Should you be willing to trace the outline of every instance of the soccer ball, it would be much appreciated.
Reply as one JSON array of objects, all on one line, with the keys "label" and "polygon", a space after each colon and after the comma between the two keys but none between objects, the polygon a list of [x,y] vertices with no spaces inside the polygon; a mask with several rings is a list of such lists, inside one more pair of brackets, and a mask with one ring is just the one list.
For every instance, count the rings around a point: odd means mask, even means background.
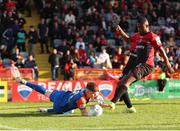
[{"label": "soccer ball", "polygon": [[90,114],[93,116],[99,116],[103,114],[103,110],[101,106],[97,104],[98,105],[91,106],[90,109]]}]

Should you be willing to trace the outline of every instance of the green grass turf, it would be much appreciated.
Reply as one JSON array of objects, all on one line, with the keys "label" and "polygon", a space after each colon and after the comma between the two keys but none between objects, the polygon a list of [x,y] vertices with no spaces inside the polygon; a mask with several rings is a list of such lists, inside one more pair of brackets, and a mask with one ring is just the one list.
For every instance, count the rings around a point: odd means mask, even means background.
[{"label": "green grass turf", "polygon": [[116,110],[112,111],[106,108],[102,116],[96,117],[82,117],[79,110],[77,109],[74,114],[66,115],[61,115],[49,114],[37,112],[38,107],[50,107],[52,103],[11,103],[13,102],[5,103],[0,103],[0,130],[6,129],[25,130],[25,129],[50,130],[50,129],[57,130],[64,129],[62,130],[73,129],[77,130],[81,129],[85,130],[94,129],[109,129],[109,130],[113,129],[126,130],[124,129],[131,130],[141,130],[139,129],[147,130],[151,129],[156,130],[180,130],[180,99],[163,99],[159,100],[133,100],[133,103],[137,110],[137,113],[132,114],[122,113],[125,105],[121,103],[117,103]]}]

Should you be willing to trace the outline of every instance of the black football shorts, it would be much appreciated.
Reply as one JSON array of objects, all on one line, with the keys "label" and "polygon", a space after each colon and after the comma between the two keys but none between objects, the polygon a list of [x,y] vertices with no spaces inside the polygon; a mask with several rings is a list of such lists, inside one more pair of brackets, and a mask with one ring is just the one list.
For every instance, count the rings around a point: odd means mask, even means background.
[{"label": "black football shorts", "polygon": [[138,80],[142,79],[143,78],[148,75],[153,71],[154,67],[148,64],[144,63],[141,63],[137,65],[132,71],[134,75],[134,77]]}]

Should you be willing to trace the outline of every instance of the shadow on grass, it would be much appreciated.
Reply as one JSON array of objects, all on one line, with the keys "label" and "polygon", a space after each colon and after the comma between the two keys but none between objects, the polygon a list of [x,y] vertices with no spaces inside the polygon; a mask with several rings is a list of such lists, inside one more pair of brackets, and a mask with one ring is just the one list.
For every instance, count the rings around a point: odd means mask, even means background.
[{"label": "shadow on grass", "polygon": [[163,102],[165,103],[162,102],[150,103],[151,102],[147,103],[148,102],[144,103],[135,103],[134,101],[133,105],[161,105],[159,104],[164,105],[179,105],[180,103],[176,102],[178,103],[167,103]]},{"label": "shadow on grass", "polygon": [[[0,110],[8,110],[21,109],[34,109],[32,108],[36,109],[34,108],[38,109],[39,107],[40,106],[35,107],[36,106],[27,106],[25,107],[6,107],[8,108],[4,107],[1,107]],[[41,106],[42,107],[46,107],[47,109],[47,106]]]},{"label": "shadow on grass", "polygon": [[35,118],[40,117],[81,117],[81,115],[79,114],[58,114],[48,113],[34,112],[24,112],[22,113],[0,113],[0,116],[5,118],[8,117],[20,117],[18,118],[23,117],[37,117]]},{"label": "shadow on grass", "polygon": [[[159,104],[164,105],[179,105],[180,103],[180,102],[172,102],[174,103],[170,102],[172,103],[168,102],[137,102],[133,101],[133,105],[161,105]],[[120,101],[116,104],[119,105],[124,105],[124,102],[122,101]]]}]

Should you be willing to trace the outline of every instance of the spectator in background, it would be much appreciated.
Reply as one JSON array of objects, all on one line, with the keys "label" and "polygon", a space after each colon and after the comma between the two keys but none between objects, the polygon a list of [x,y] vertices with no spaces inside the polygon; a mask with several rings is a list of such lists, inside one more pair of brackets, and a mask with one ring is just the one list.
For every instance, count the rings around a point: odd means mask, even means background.
[{"label": "spectator in background", "polygon": [[122,16],[122,18],[119,24],[122,28],[124,30],[126,31],[124,32],[127,32],[129,28],[129,24],[126,17],[128,16]]},{"label": "spectator in background", "polygon": [[26,36],[27,36],[26,32],[22,26],[18,32],[17,31],[16,39],[17,47],[20,51],[24,51],[25,53],[26,49],[25,45],[26,43]]},{"label": "spectator in background", "polygon": [[101,48],[103,46],[107,46],[107,40],[104,35],[103,33],[100,37],[100,42]]},{"label": "spectator in background", "polygon": [[67,51],[68,49],[69,51],[70,46],[69,48],[67,40],[63,40],[62,43],[63,44],[59,44],[61,45],[57,48],[58,52],[62,52],[64,55]]},{"label": "spectator in background", "polygon": [[44,1],[44,3],[43,1],[44,5],[40,15],[41,15],[41,18],[50,19],[51,19],[53,15],[53,11],[50,1]]},{"label": "spectator in background", "polygon": [[12,49],[13,49],[15,45],[14,44],[15,37],[14,39],[14,33],[12,28],[8,28],[3,32],[2,36],[4,40],[4,44],[6,45],[7,49],[6,51],[10,54],[12,53]]},{"label": "spectator in background", "polygon": [[92,53],[92,51],[89,55],[89,63],[90,67],[95,68],[97,67],[97,57],[96,53]]},{"label": "spectator in background", "polygon": [[19,27],[24,27],[24,24],[26,24],[26,20],[23,18],[21,13],[19,12],[18,12],[17,16],[18,24],[21,26]]},{"label": "spectator in background", "polygon": [[60,56],[57,51],[57,49],[53,49],[53,53],[49,55],[48,61],[50,65],[51,63],[51,70],[52,80],[58,80],[58,72],[60,61]]},{"label": "spectator in background", "polygon": [[121,47],[118,47],[118,49],[117,47],[114,55],[117,56],[118,61],[122,63],[124,59],[124,55]]},{"label": "spectator in background", "polygon": [[38,37],[37,32],[34,27],[35,26],[30,26],[28,36],[28,53],[33,55],[34,58],[35,56],[35,45],[37,42]]},{"label": "spectator in background", "polygon": [[90,64],[89,58],[86,52],[84,52],[83,55],[80,56],[80,61],[79,59],[80,63],[80,67],[82,67],[82,68],[86,66],[89,66]]},{"label": "spectator in background", "polygon": [[34,71],[34,79],[37,80],[38,80],[38,73],[39,75],[38,67],[34,58],[33,59],[33,55],[30,54],[29,57],[25,62],[24,67],[27,68],[32,68]]},{"label": "spectator in background", "polygon": [[18,49],[16,46],[15,51],[11,56],[11,58],[15,63],[17,61],[20,55],[20,52],[19,47]]},{"label": "spectator in background", "polygon": [[74,59],[70,59],[65,65],[64,79],[65,80],[73,80],[74,78],[75,69],[77,68],[77,64],[72,60]]},{"label": "spectator in background", "polygon": [[79,56],[82,56],[86,53],[85,50],[84,50],[82,45],[80,45],[78,49]]},{"label": "spectator in background", "polygon": [[10,54],[5,50],[7,49],[6,44],[5,46],[4,44],[0,46],[0,55],[1,59],[9,58],[10,56]]},{"label": "spectator in background", "polygon": [[119,69],[121,64],[121,63],[122,62],[118,61],[118,57],[116,55],[114,56],[113,57],[112,64],[112,68],[115,69]]},{"label": "spectator in background", "polygon": [[79,62],[80,58],[80,55],[78,51],[79,50],[75,48],[73,51],[72,58],[75,64],[76,62],[77,66],[80,66],[80,60]]},{"label": "spectator in background", "polygon": [[175,47],[176,45],[176,44],[174,39],[171,35],[166,42],[167,44],[167,46],[171,47]]},{"label": "spectator in background", "polygon": [[[69,61],[73,57],[71,56],[70,50],[67,50],[65,53],[63,53],[63,58],[62,58],[62,66],[64,67],[66,62],[67,63],[67,61]],[[64,69],[64,68],[63,68]]]},{"label": "spectator in background", "polygon": [[97,52],[96,51],[93,46],[94,45],[90,43],[89,42],[88,47],[86,50],[88,56],[93,55]]},{"label": "spectator in background", "polygon": [[72,12],[71,9],[68,14],[65,15],[65,22],[68,24],[75,24],[76,23],[75,16]]},{"label": "spectator in background", "polygon": [[19,24],[17,18],[14,22],[14,25],[12,27],[14,34],[14,36],[16,36],[18,31],[20,30],[21,26]]},{"label": "spectator in background", "polygon": [[111,63],[109,54],[107,53],[105,48],[102,48],[101,54],[100,52],[98,59],[98,62],[101,66],[101,68],[110,68],[111,70],[112,67],[112,63]]},{"label": "spectator in background", "polygon": [[49,29],[47,24],[45,23],[45,19],[43,18],[41,18],[41,21],[38,25],[38,36],[41,47],[41,53],[44,53],[44,44],[46,48],[46,52],[49,53],[48,38]]},{"label": "spectator in background", "polygon": [[109,54],[110,58],[111,59],[112,59],[114,54],[115,54],[115,47],[112,47],[114,46],[110,43],[108,43],[106,48],[106,52]]},{"label": "spectator in background", "polygon": [[18,68],[24,68],[24,63],[25,61],[22,55],[19,55],[17,61],[15,62],[15,66]]},{"label": "spectator in background", "polygon": [[79,38],[78,39],[75,45],[75,48],[79,49],[81,47],[84,51],[85,49],[85,43],[81,37]]},{"label": "spectator in background", "polygon": [[6,13],[13,12],[16,10],[16,3],[14,1],[8,0],[7,1],[6,3],[5,1],[5,10],[8,12]]},{"label": "spectator in background", "polygon": [[25,7],[27,8],[25,8],[27,11],[27,17],[31,17],[32,15],[32,10],[33,0],[26,0],[25,3]]},{"label": "spectator in background", "polygon": [[114,37],[114,33],[112,31],[110,26],[108,26],[106,31],[105,32],[105,37],[108,39],[113,39]]},{"label": "spectator in background", "polygon": [[56,46],[54,44],[54,40],[62,38],[61,37],[61,31],[59,27],[59,24],[56,20],[53,24],[52,30],[51,28],[50,30],[49,34],[50,33],[51,45],[52,47]]}]

